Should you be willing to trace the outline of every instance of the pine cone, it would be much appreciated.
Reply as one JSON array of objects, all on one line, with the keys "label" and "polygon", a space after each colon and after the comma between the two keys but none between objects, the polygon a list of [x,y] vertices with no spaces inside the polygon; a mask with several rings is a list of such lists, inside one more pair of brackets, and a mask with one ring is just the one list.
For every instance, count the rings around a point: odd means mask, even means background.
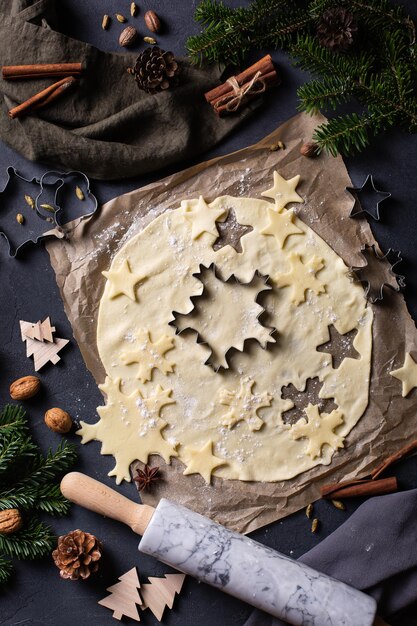
[{"label": "pine cone", "polygon": [[129,73],[133,74],[140,89],[148,93],[153,94],[176,85],[179,78],[177,78],[180,68],[172,52],[166,52],[157,46],[147,48],[137,57],[134,67],[127,69]]},{"label": "pine cone", "polygon": [[343,7],[334,7],[324,11],[317,26],[317,36],[320,44],[325,47],[337,52],[346,51],[353,42],[358,29],[356,22],[353,15],[348,10]]},{"label": "pine cone", "polygon": [[82,531],[78,529],[58,538],[57,548],[51,554],[56,565],[60,570],[61,577],[65,579],[76,580],[79,578],[85,579],[89,577],[91,573],[97,572],[98,566],[98,561],[101,557],[102,545],[92,534]]}]

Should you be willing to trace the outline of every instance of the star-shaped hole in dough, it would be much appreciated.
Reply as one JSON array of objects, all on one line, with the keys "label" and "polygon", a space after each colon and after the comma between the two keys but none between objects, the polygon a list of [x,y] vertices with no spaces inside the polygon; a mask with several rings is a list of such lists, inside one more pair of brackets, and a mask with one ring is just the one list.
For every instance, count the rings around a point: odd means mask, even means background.
[{"label": "star-shaped hole in dough", "polygon": [[270,198],[274,200],[276,209],[277,210],[283,209],[286,205],[292,202],[297,203],[303,203],[304,201],[296,191],[300,178],[300,174],[290,179],[286,180],[276,171],[273,171],[273,176],[274,180],[272,188],[269,189],[261,193],[262,196]]},{"label": "star-shaped hole in dough", "polygon": [[162,456],[168,464],[171,457],[178,456],[174,445],[167,441],[162,434],[163,429],[167,426],[167,422],[160,417],[161,408],[174,402],[171,398],[171,389],[165,390],[158,385],[153,392],[146,397],[138,390],[128,395],[121,390],[121,380],[117,379],[113,381],[107,377],[105,384],[99,387],[107,396],[106,406],[102,406],[97,409],[100,419],[96,424],[88,424],[81,421],[81,428],[76,433],[82,437],[83,444],[93,440],[102,441],[101,454],[110,454],[114,456],[116,463],[109,476],[115,476],[117,484],[124,480],[130,481],[129,467],[133,461],[138,460],[147,463],[149,455],[156,454]]},{"label": "star-shaped hole in dough", "polygon": [[406,397],[417,385],[417,364],[409,352],[405,356],[404,364],[401,368],[391,371],[389,374],[402,382],[402,397]]},{"label": "star-shaped hole in dough", "polygon": [[186,336],[187,330],[197,334],[198,343],[204,344],[211,350],[211,354],[207,357],[205,363],[217,371],[221,368],[229,369],[229,357],[232,351],[244,351],[246,341],[255,340],[265,349],[269,343],[275,343],[274,333],[276,329],[263,326],[260,319],[265,310],[257,301],[261,293],[271,289],[267,277],[263,276],[257,272],[249,283],[241,283],[232,274],[226,282],[217,273],[216,268],[213,263],[209,268],[200,265],[200,271],[195,275],[205,287],[199,295],[190,297],[194,307],[189,313],[173,312],[174,319],[170,324],[176,328],[177,334]]},{"label": "star-shaped hole in dough", "polygon": [[294,218],[294,214],[292,210],[285,210],[278,212],[272,209],[268,209],[269,222],[268,226],[261,231],[261,234],[269,236],[274,236],[281,249],[283,248],[287,239],[290,235],[299,235],[304,234],[302,230],[293,223]]},{"label": "star-shaped hole in dough", "polygon": [[344,438],[338,435],[333,431],[344,422],[343,414],[338,410],[334,410],[329,414],[324,413],[320,414],[318,406],[310,404],[304,410],[308,420],[302,418],[295,424],[291,427],[290,434],[291,438],[295,440],[306,438],[308,439],[308,444],[305,453],[313,459],[321,456],[323,446],[327,444],[334,450],[344,447]]},{"label": "star-shaped hole in dough", "polygon": [[143,384],[151,379],[153,370],[158,369],[161,373],[166,374],[173,372],[175,364],[167,360],[164,355],[174,347],[174,338],[163,334],[157,341],[153,342],[151,338],[150,332],[144,329],[139,329],[135,336],[137,340],[135,345],[132,349],[122,353],[120,358],[126,366],[137,362],[139,366],[136,376]]},{"label": "star-shaped hole in dough", "polygon": [[360,359],[360,353],[354,348],[353,343],[358,331],[357,329],[353,329],[343,334],[339,333],[333,324],[328,326],[329,340],[320,345],[315,349],[319,352],[331,354],[332,365],[333,369],[338,369],[345,358]]},{"label": "star-shaped hole in dough", "polygon": [[240,224],[237,219],[234,209],[230,208],[228,211],[226,219],[222,221],[217,221],[216,224],[219,235],[213,245],[215,251],[219,250],[229,244],[237,253],[243,253],[241,240],[243,236],[253,231],[253,227],[252,226]]},{"label": "star-shaped hole in dough", "polygon": [[277,286],[282,287],[291,287],[291,299],[294,304],[298,305],[306,300],[306,292],[309,290],[318,295],[326,291],[325,286],[321,281],[316,278],[316,274],[325,267],[323,260],[315,256],[311,257],[305,264],[298,253],[291,252],[289,256],[291,267],[290,272],[283,274],[279,274],[273,278]]},{"label": "star-shaped hole in dough", "polygon": [[192,237],[194,240],[199,238],[202,234],[206,232],[212,235],[216,238],[218,237],[218,232],[216,226],[216,221],[226,213],[226,209],[222,208],[217,209],[209,207],[201,195],[196,206],[192,206],[188,201],[183,201],[182,206],[186,220],[191,221],[192,229]]},{"label": "star-shaped hole in dough", "polygon": [[185,456],[187,466],[182,475],[200,474],[208,485],[211,481],[211,475],[214,469],[227,464],[225,460],[213,455],[213,441],[209,440],[202,448],[198,449],[188,446],[184,447],[184,458]]},{"label": "star-shaped hole in dough", "polygon": [[125,259],[118,269],[111,269],[108,271],[101,272],[110,283],[110,291],[109,296],[111,300],[121,295],[125,295],[133,301],[136,301],[136,293],[135,286],[146,278],[146,274],[137,275],[131,272],[129,261]]},{"label": "star-shaped hole in dough", "polygon": [[239,389],[234,391],[226,389],[221,389],[219,393],[219,400],[221,404],[231,407],[223,419],[222,424],[230,429],[241,421],[245,421],[251,431],[257,431],[263,426],[264,422],[257,414],[260,409],[271,406],[272,395],[267,392],[259,394],[251,392],[255,382],[248,377],[246,377],[241,380]]}]

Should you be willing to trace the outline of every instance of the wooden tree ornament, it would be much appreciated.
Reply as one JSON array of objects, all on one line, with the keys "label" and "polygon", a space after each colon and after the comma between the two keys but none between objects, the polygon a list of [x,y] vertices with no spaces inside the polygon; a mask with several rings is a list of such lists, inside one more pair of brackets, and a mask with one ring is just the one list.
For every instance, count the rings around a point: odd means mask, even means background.
[{"label": "wooden tree ornament", "polygon": [[142,611],[149,607],[152,612],[158,621],[161,621],[166,606],[172,609],[175,597],[175,595],[180,593],[186,575],[178,573],[179,574],[165,574],[164,578],[149,577],[149,583],[143,585],[141,589],[142,598],[143,602],[141,606]]},{"label": "wooden tree ornament", "polygon": [[26,342],[26,357],[34,356],[34,361],[35,371],[39,371],[43,366],[49,362],[56,364],[60,361],[58,354],[70,341],[60,338],[54,338],[55,327],[51,326],[50,318],[48,317],[42,322],[33,323],[24,321],[20,321],[21,338],[23,342]]},{"label": "wooden tree ornament", "polygon": [[112,616],[116,619],[121,620],[123,616],[129,617],[134,620],[140,622],[140,617],[138,611],[137,605],[142,605],[142,600],[139,593],[140,584],[136,569],[135,567],[119,578],[120,582],[106,589],[111,593],[97,603],[114,611]]}]

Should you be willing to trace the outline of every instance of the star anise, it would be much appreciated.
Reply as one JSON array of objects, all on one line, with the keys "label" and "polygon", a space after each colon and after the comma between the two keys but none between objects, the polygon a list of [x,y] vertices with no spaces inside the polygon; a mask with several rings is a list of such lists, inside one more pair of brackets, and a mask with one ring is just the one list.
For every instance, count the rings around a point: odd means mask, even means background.
[{"label": "star anise", "polygon": [[145,465],[143,470],[139,469],[137,471],[137,475],[134,479],[138,484],[139,491],[146,490],[150,490],[152,483],[157,482],[160,478],[159,471],[159,467],[150,467],[149,465]]}]

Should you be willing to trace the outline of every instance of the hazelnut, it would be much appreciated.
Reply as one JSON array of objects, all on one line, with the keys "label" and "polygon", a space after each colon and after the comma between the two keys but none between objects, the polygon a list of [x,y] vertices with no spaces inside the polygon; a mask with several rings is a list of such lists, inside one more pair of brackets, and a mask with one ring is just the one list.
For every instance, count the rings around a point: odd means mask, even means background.
[{"label": "hazelnut", "polygon": [[18,531],[22,526],[23,522],[22,517],[18,509],[7,509],[0,512],[0,534],[5,535],[9,535],[14,533]]},{"label": "hazelnut", "polygon": [[134,44],[137,38],[138,34],[136,30],[133,26],[127,26],[121,33],[119,39],[119,44],[123,47],[128,47]]},{"label": "hazelnut", "polygon": [[39,392],[41,385],[39,378],[32,376],[25,376],[13,382],[10,386],[10,395],[12,399],[18,401],[25,400],[29,399],[33,397]]},{"label": "hazelnut", "polygon": [[300,149],[300,154],[303,156],[310,158],[318,156],[319,152],[319,147],[317,143],[313,142],[308,142],[304,144],[303,144]]},{"label": "hazelnut", "polygon": [[145,23],[147,27],[151,32],[156,33],[160,30],[161,24],[160,20],[158,16],[154,11],[150,10],[145,13],[144,18]]},{"label": "hazelnut", "polygon": [[45,422],[48,427],[53,431],[62,434],[68,433],[72,427],[72,420],[69,414],[65,411],[59,408],[53,408],[48,410],[45,414]]}]

